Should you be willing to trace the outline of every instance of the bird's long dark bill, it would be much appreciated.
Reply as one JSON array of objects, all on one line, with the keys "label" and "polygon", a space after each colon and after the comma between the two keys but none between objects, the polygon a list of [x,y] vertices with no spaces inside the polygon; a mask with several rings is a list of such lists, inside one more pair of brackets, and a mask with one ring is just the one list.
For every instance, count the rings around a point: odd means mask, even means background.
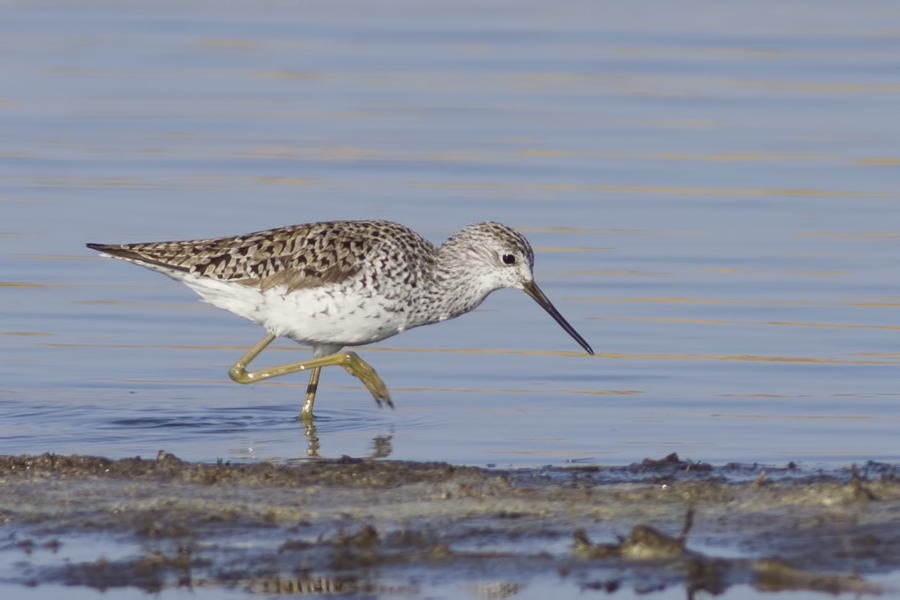
[{"label": "bird's long dark bill", "polygon": [[550,314],[564,330],[570,334],[590,355],[595,354],[590,346],[561,315],[544,294],[533,280],[523,286],[523,290]]}]

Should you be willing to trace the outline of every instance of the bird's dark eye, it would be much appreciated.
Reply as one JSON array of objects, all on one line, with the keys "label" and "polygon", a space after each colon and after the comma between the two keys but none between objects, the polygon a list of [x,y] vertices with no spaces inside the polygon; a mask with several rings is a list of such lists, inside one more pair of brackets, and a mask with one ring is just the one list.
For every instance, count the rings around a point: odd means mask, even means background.
[{"label": "bird's dark eye", "polygon": [[516,260],[515,256],[511,254],[504,254],[502,257],[503,262],[507,265],[511,265],[515,264]]}]

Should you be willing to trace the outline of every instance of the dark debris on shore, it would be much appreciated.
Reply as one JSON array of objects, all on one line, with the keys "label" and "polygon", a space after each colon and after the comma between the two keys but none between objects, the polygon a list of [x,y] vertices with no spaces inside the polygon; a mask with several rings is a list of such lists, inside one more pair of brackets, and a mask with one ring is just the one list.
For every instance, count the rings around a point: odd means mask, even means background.
[{"label": "dark debris on shore", "polygon": [[[826,592],[880,593],[885,590],[866,582],[865,575],[900,569],[900,482],[897,466],[874,463],[832,472],[806,472],[792,464],[783,467],[731,464],[719,467],[682,460],[676,455],[620,467],[592,465],[506,470],[428,463],[343,458],[285,463],[189,463],[162,451],[155,459],[72,456],[0,456],[0,551],[24,564],[14,582],[29,585],[53,582],[105,589],[128,586],[154,591],[173,586],[222,586],[263,593],[380,593],[387,589],[413,589],[423,572],[463,582],[474,568],[510,585],[525,585],[536,577],[561,578],[586,590],[652,585],[718,593],[734,585],[751,585],[762,591],[800,589]],[[131,559],[69,557],[86,533],[108,535],[110,547],[131,548]],[[697,541],[704,548],[719,546],[740,550],[747,558],[720,558],[691,548]],[[59,554],[61,565],[29,564],[30,556]]]}]

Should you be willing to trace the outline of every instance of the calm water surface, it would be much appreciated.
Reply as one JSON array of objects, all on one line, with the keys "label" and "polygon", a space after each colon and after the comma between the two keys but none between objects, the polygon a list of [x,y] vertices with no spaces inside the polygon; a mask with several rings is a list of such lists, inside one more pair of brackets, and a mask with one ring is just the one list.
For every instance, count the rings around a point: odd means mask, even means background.
[{"label": "calm water surface", "polygon": [[[311,441],[295,418],[306,386],[301,374],[254,386],[231,384],[225,370],[264,333],[258,326],[199,303],[191,291],[150,271],[95,256],[83,243],[148,241],[220,236],[315,220],[381,218],[402,222],[438,243],[468,223],[492,218],[522,229],[536,248],[536,276],[549,297],[598,353],[590,358],[533,302],[517,290],[498,291],[473,315],[409,332],[361,351],[390,387],[397,409],[378,409],[359,382],[337,368],[324,371],[317,407],[318,452],[323,456],[371,455],[483,465],[624,464],[673,452],[692,460],[840,466],[853,462],[897,460],[900,291],[898,287],[900,122],[897,118],[900,8],[890,2],[652,3],[653,10],[618,4],[501,4],[313,3],[120,3],[98,1],[8,5],[0,22],[0,130],[0,452],[153,456],[160,449],[197,461],[303,458]],[[260,357],[259,365],[302,360],[309,352],[286,341]]]},{"label": "calm water surface", "polygon": [[[507,467],[574,463],[625,464],[670,453],[716,464],[735,461],[837,468],[853,462],[898,460],[900,293],[898,278],[900,175],[900,8],[895,2],[667,2],[621,3],[459,2],[96,2],[5,3],[0,13],[0,453],[87,453],[113,457],[154,456],[160,448],[191,461],[303,459],[313,450],[324,456],[373,456]],[[258,326],[199,303],[191,291],[155,273],[93,255],[85,242],[131,242],[223,236],[319,219],[395,219],[438,243],[470,222],[492,219],[520,228],[535,246],[537,278],[549,297],[598,353],[588,357],[541,309],[519,291],[499,291],[472,315],[406,333],[360,351],[390,387],[397,410],[378,409],[359,382],[336,368],[323,372],[314,435],[296,421],[306,380],[301,374],[250,387],[230,383],[226,369],[264,333]],[[519,598],[585,593],[571,582],[534,580],[519,591]],[[309,352],[286,341],[261,356],[259,365],[302,360]],[[433,597],[478,597],[461,582],[436,581],[421,588]],[[9,539],[1,577],[15,577],[18,551]],[[47,561],[84,560],[84,539]],[[22,599],[56,595],[53,586],[14,589]],[[136,552],[102,539],[95,555]],[[98,597],[93,589],[65,588],[65,597]],[[750,588],[732,588],[725,598],[759,597]],[[223,590],[198,590],[190,597],[224,597]],[[144,592],[124,590],[115,597],[145,597]]]}]

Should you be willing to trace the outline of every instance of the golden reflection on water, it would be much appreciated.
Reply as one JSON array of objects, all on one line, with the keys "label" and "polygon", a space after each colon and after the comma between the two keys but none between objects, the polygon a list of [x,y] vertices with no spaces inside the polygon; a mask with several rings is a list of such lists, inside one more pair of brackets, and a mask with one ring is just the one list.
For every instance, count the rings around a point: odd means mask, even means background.
[{"label": "golden reflection on water", "polygon": [[275,185],[309,185],[319,183],[319,180],[306,178],[284,177],[260,176],[262,177],[257,177],[256,181],[262,184]]},{"label": "golden reflection on water", "polygon": [[606,194],[632,193],[647,194],[665,194],[687,196],[750,197],[825,197],[844,198],[848,197],[871,198],[879,198],[896,197],[894,193],[884,192],[841,190],[806,188],[736,188],[661,186],[639,185],[611,185],[560,183],[529,183],[513,184],[490,182],[437,182],[420,181],[408,183],[412,187],[447,189],[480,190],[533,190],[549,192],[595,193]]},{"label": "golden reflection on water", "polygon": [[471,393],[484,394],[488,393],[521,394],[532,394],[536,393],[549,394],[572,394],[595,395],[607,395],[624,396],[637,395],[644,392],[637,390],[588,389],[505,389],[483,388],[463,388],[441,387],[392,387],[391,391],[404,392],[436,392],[459,393]]},{"label": "golden reflection on water", "polygon": [[574,227],[516,227],[518,231],[524,233],[555,233],[578,234],[605,235],[611,235],[624,234],[628,235],[632,234],[647,233],[643,231],[635,229],[586,229]]},{"label": "golden reflection on water", "polygon": [[840,232],[836,231],[828,232],[798,232],[794,235],[801,237],[824,237],[844,241],[880,241],[891,242],[900,240],[900,232]]},{"label": "golden reflection on water", "polygon": [[894,301],[867,301],[865,302],[850,302],[838,303],[838,305],[844,306],[867,307],[900,307],[900,302]]},{"label": "golden reflection on water", "polygon": [[[388,147],[329,147],[282,143],[275,145],[254,145],[234,153],[238,158],[331,162],[390,161],[407,162],[411,161],[459,163],[510,164],[530,159],[576,158],[724,163],[765,163],[814,162],[864,167],[900,165],[900,157],[879,157],[857,158],[817,153],[731,153],[711,154],[676,152],[640,152],[572,150],[559,148],[486,149],[476,146],[453,151],[433,152],[421,152]],[[145,180],[135,177],[117,177],[95,178],[68,176],[44,175],[26,180],[35,187],[116,187],[142,189],[150,184]],[[294,184],[305,185],[323,183],[322,179],[311,178],[266,176],[255,176],[254,182],[268,184]],[[176,155],[172,152],[159,151],[157,155]],[[217,174],[212,180],[219,181],[225,178]],[[284,138],[281,142],[291,142],[290,138]],[[640,188],[655,191],[661,188]]]},{"label": "golden reflection on water", "polygon": [[568,275],[618,275],[641,276],[657,277],[662,276],[666,277],[673,276],[673,273],[655,272],[650,272],[631,270],[561,270],[557,273]]},{"label": "golden reflection on water", "polygon": [[767,269],[753,269],[731,268],[702,268],[700,272],[726,274],[766,274],[789,275],[847,275],[848,271],[830,270],[789,270]]},{"label": "golden reflection on water", "polygon": [[752,162],[823,161],[832,162],[839,161],[838,157],[821,154],[799,153],[745,153],[707,154],[672,152],[611,152],[581,151],[557,149],[521,149],[514,152],[518,155],[524,157],[547,158],[589,157],[594,158],[611,158],[641,160],[683,161],[700,162]]},{"label": "golden reflection on water", "polygon": [[769,306],[842,306],[865,307],[900,307],[900,301],[886,300],[854,301],[834,302],[806,300],[782,300],[707,298],[670,297],[601,297],[591,298],[575,297],[567,300],[587,302],[593,302],[656,303],[692,304],[707,305],[746,305]]},{"label": "golden reflection on water", "polygon": [[212,306],[207,304],[197,302],[191,303],[147,302],[135,301],[100,300],[78,300],[70,302],[71,304],[80,305],[106,305],[129,306],[151,307],[173,309],[211,310],[216,309]]},{"label": "golden reflection on water", "polygon": [[14,331],[0,331],[0,335],[12,336],[27,337],[49,337],[55,335],[51,333],[40,332]]},{"label": "golden reflection on water", "polygon": [[[564,351],[469,348],[442,349],[438,348],[403,348],[376,346],[363,348],[367,352],[387,352],[424,354],[428,353],[443,354],[481,354],[535,356],[560,356],[587,359],[607,358],[611,359],[656,360],[723,361],[805,363],[856,365],[882,365],[897,364],[900,359],[870,360],[840,359],[821,357],[809,357],[766,355],[740,355],[685,353],[638,353],[598,352],[591,356],[582,352]],[[37,345],[49,347],[70,348],[141,349],[214,350],[225,350],[246,351],[250,346],[214,345],[162,345],[140,344],[75,344],[46,342]],[[295,351],[303,346],[294,347],[271,347],[266,350],[282,350]]]},{"label": "golden reflection on water", "polygon": [[613,252],[614,248],[585,247],[545,246],[533,247],[534,251],[539,253],[544,252],[563,252],[567,253],[582,252]]},{"label": "golden reflection on water", "polygon": [[871,166],[900,166],[900,157],[869,157],[871,158],[858,159],[852,162],[855,163],[853,164]]},{"label": "golden reflection on water", "polygon": [[724,325],[734,325],[806,327],[828,329],[866,329],[896,331],[900,330],[900,326],[832,323],[799,322],[781,321],[753,321],[729,320],[650,317],[587,317],[591,320],[616,321],[655,322]]},{"label": "golden reflection on water", "polygon": [[36,254],[24,254],[14,253],[9,255],[11,258],[22,259],[31,259],[55,261],[62,260],[72,260],[77,261],[90,260],[96,257],[92,257],[69,255],[58,255]]},{"label": "golden reflection on water", "polygon": [[32,289],[36,289],[58,287],[69,287],[64,285],[53,285],[43,284],[24,282],[4,282],[0,281],[0,288],[11,288]]},{"label": "golden reflection on water", "polygon": [[770,305],[809,306],[822,305],[827,303],[817,301],[783,300],[759,300],[737,299],[717,298],[713,299],[680,297],[597,297],[593,298],[577,297],[568,300],[588,302],[658,303],[690,304],[711,305]]},{"label": "golden reflection on water", "polygon": [[778,421],[791,420],[834,420],[838,421],[853,420],[868,420],[883,419],[883,416],[858,415],[850,414],[831,415],[799,414],[792,415],[788,414],[752,414],[730,413],[717,412],[713,413],[690,413],[674,412],[672,416],[700,418],[735,419],[770,420]]},{"label": "golden reflection on water", "polygon": [[[561,394],[596,396],[633,396],[643,394],[642,390],[588,389],[576,389],[556,388],[552,389],[534,388],[529,389],[441,387],[422,386],[408,387],[390,386],[391,393],[424,393],[473,394],[542,394],[546,395]],[[124,378],[120,381],[131,384],[150,385],[156,385],[162,382],[169,384],[193,384],[202,383],[206,385],[226,385],[231,386],[235,383],[226,378],[218,379],[166,379],[162,380],[134,379]],[[280,381],[275,379],[257,382],[257,386],[306,389],[308,383],[304,381]],[[347,385],[332,383],[320,384],[320,388],[357,391],[366,389],[361,385]],[[517,407],[512,409],[500,408],[490,409],[494,412],[508,410],[520,411],[525,409]]]}]

